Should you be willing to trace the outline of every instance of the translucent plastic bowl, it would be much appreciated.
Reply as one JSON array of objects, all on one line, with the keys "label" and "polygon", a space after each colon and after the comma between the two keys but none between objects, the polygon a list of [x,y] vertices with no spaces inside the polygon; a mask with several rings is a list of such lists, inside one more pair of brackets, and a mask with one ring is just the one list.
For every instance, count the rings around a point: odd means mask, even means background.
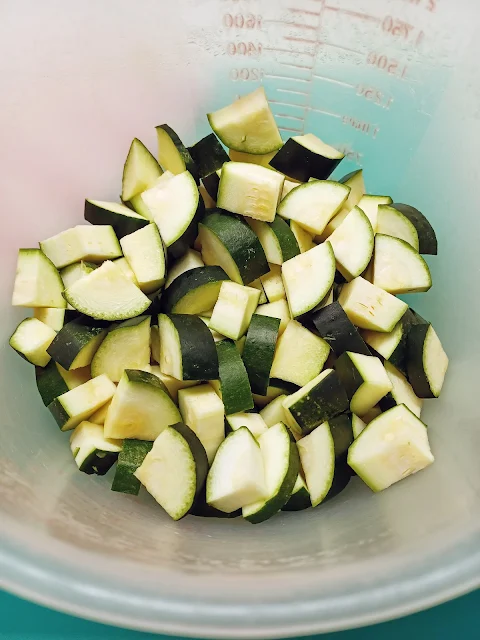
[{"label": "translucent plastic bowl", "polygon": [[[477,384],[480,353],[478,292],[480,220],[478,213],[479,148],[480,40],[472,36],[480,11],[468,0],[454,4],[445,0],[337,1],[178,0],[175,4],[155,0],[117,1],[7,0],[0,5],[0,131],[1,257],[0,580],[3,587],[43,604],[97,620],[152,631],[223,638],[299,635],[372,623],[430,606],[479,586],[480,578],[480,432]],[[440,255],[430,260],[435,284],[431,291],[414,302],[418,311],[433,321],[452,361],[442,400],[427,402],[424,414],[437,462],[429,469],[376,496],[355,480],[339,498],[315,510],[278,516],[261,526],[189,517],[174,524],[147,495],[137,499],[111,493],[108,480],[79,474],[71,460],[67,435],[60,433],[36,393],[33,369],[10,350],[6,341],[23,312],[9,307],[17,251],[82,220],[84,196],[115,200],[119,193],[123,161],[132,138],[138,136],[154,150],[154,125],[167,121],[190,143],[209,131],[204,114],[255,88],[263,82],[285,136],[307,130],[347,150],[341,173],[364,165],[368,190],[416,205],[427,214],[438,231]]]}]

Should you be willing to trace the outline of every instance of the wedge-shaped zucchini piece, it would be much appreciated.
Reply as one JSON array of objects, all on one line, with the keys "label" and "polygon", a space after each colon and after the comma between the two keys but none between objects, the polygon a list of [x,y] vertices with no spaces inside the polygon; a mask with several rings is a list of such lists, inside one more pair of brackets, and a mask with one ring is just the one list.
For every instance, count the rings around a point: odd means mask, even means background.
[{"label": "wedge-shaped zucchini piece", "polygon": [[224,415],[224,404],[209,384],[205,384],[191,388],[178,390],[178,400],[181,413],[184,421],[196,434],[204,446],[209,462],[212,462],[219,447],[225,438]]},{"label": "wedge-shaped zucchini piece", "polygon": [[34,317],[53,329],[57,332],[61,330],[64,325],[65,313],[65,309],[41,307],[36,307],[38,308],[34,308]]},{"label": "wedge-shaped zucchini piece", "polygon": [[285,178],[281,196],[281,200],[282,200],[295,188],[300,184],[302,184],[296,181],[293,181],[287,178]]},{"label": "wedge-shaped zucchini piece", "polygon": [[122,181],[122,201],[129,201],[134,197],[152,186],[155,182],[162,174],[162,170],[155,158],[140,140],[135,138],[132,142],[125,162]]},{"label": "wedge-shaped zucchini piece", "polygon": [[192,314],[197,315],[209,310],[216,304],[220,291],[223,282],[228,280],[228,276],[221,267],[215,266],[201,266],[186,271],[178,276],[164,293],[162,297],[162,307],[168,313]]},{"label": "wedge-shaped zucchini piece", "polygon": [[349,173],[342,177],[339,182],[350,187],[350,193],[344,206],[350,211],[354,208],[365,194],[365,186],[363,174],[363,170],[359,169]]},{"label": "wedge-shaped zucchini piece", "polygon": [[188,150],[196,166],[199,176],[202,180],[220,170],[225,162],[229,162],[230,159],[216,136],[212,133],[203,138],[193,146],[188,148]]},{"label": "wedge-shaped zucchini piece", "polygon": [[246,287],[233,282],[225,281],[221,283],[219,296],[214,307],[212,316],[210,320],[209,327],[217,332],[234,340],[238,340],[241,336],[245,334],[250,323],[253,314],[257,306],[260,295],[260,291],[250,287]]},{"label": "wedge-shaped zucchini piece", "polygon": [[107,414],[104,427],[106,437],[122,439],[129,438],[150,441],[154,441],[165,428],[181,420],[179,411],[171,399],[165,386],[155,375],[143,371],[127,369],[123,374]]},{"label": "wedge-shaped zucchini piece", "polygon": [[199,439],[191,429],[181,422],[168,428],[160,434],[141,465],[134,473],[148,491],[170,516],[174,520],[178,520],[187,514],[192,507],[196,497],[203,487],[208,470],[208,463],[205,451]]},{"label": "wedge-shaped zucchini piece", "polygon": [[180,380],[213,380],[218,379],[218,360],[214,340],[210,331],[201,319],[195,316],[183,314],[174,314],[170,315],[160,314],[159,319],[160,349],[160,367],[163,373],[174,377]]},{"label": "wedge-shaped zucchini piece", "polygon": [[174,130],[168,124],[163,124],[156,127],[158,146],[158,154],[159,162],[165,170],[170,172],[176,176],[186,171],[190,172],[197,183],[199,178],[197,165],[194,161],[188,148],[183,143]]},{"label": "wedge-shaped zucchini piece", "polygon": [[[99,266],[90,262],[81,261],[70,265],[61,270],[60,273],[64,286],[64,290],[68,289],[72,285],[79,280],[89,274]],[[119,267],[125,262],[126,262],[124,258],[118,258],[113,261]],[[72,310],[74,309],[70,304],[66,303],[67,309]]]},{"label": "wedge-shaped zucchini piece", "polygon": [[[190,172],[184,171],[166,181],[161,181],[153,187],[142,193],[142,199],[149,211],[151,219],[157,224],[163,241],[171,254],[175,257],[179,257],[184,254],[193,243],[197,234],[197,223],[203,212],[204,206],[194,179]],[[173,210],[176,215],[171,215]]]},{"label": "wedge-shaped zucchini piece", "polygon": [[339,226],[328,238],[334,253],[338,270],[348,281],[360,275],[364,272],[368,265],[372,256],[374,247],[374,234],[370,221],[364,212],[358,207],[354,207]]},{"label": "wedge-shaped zucchini piece", "polygon": [[434,329],[430,324],[419,324],[410,328],[407,340],[407,364],[408,378],[416,395],[420,398],[428,398],[439,397],[442,389],[449,362],[448,358]]},{"label": "wedge-shaped zucchini piece", "polygon": [[286,298],[286,293],[282,277],[282,266],[274,264],[269,264],[270,271],[266,274],[260,277],[260,281],[268,301],[272,303]]},{"label": "wedge-shaped zucchini piece", "polygon": [[311,503],[311,499],[304,479],[300,473],[297,477],[291,496],[285,505],[282,507],[282,511],[298,511],[306,509],[312,506]]},{"label": "wedge-shaped zucchini piece", "polygon": [[405,241],[394,237],[377,233],[375,240],[375,252],[373,266],[373,284],[389,293],[396,294],[428,291],[432,285],[432,280],[429,268],[423,257]]},{"label": "wedge-shaped zucchini piece", "polygon": [[261,221],[273,222],[282,191],[284,178],[282,174],[258,165],[249,163],[230,162],[223,164],[217,198],[217,206],[222,209]]},{"label": "wedge-shaped zucchini piece", "polygon": [[72,433],[70,439],[70,448],[79,470],[87,474],[105,475],[117,460],[119,454],[122,448],[122,441],[105,438],[103,426],[87,421],[82,421],[75,429]]},{"label": "wedge-shaped zucchini piece", "polygon": [[300,253],[304,253],[311,249],[315,247],[312,234],[307,231],[301,227],[298,223],[291,219],[290,224],[290,228],[297,241]]},{"label": "wedge-shaped zucchini piece", "polygon": [[266,406],[264,406],[260,412],[260,415],[267,426],[267,427],[271,427],[279,422],[285,422],[285,415],[283,407],[283,401],[288,397],[284,393],[276,397],[269,402]]},{"label": "wedge-shaped zucchini piece", "polygon": [[417,397],[412,387],[404,375],[389,362],[387,360],[384,364],[385,369],[389,378],[392,383],[392,390],[380,400],[379,405],[383,412],[397,405],[403,404],[419,418],[420,418],[423,405],[423,400]]},{"label": "wedge-shaped zucchini piece", "polygon": [[142,314],[151,305],[151,300],[130,280],[124,274],[112,261],[106,261],[97,269],[74,284],[65,291],[65,296],[67,300],[75,309],[95,319],[112,321],[129,319]]},{"label": "wedge-shaped zucchini piece", "polygon": [[143,199],[142,195],[144,191],[147,191],[155,187],[159,187],[166,185],[167,182],[175,176],[171,171],[166,171],[152,183],[142,192],[132,197],[128,205],[133,207],[134,211],[149,221],[154,222],[152,212]]},{"label": "wedge-shaped zucchini piece", "polygon": [[376,233],[391,236],[403,240],[409,244],[418,252],[419,247],[419,240],[417,230],[411,221],[400,210],[388,205],[379,205],[378,209]]},{"label": "wedge-shaped zucchini piece", "polygon": [[271,161],[270,165],[275,169],[292,178],[301,182],[307,182],[311,177],[321,180],[327,179],[344,157],[344,153],[327,144],[313,134],[309,133],[301,136],[294,136],[288,140]]},{"label": "wedge-shaped zucchini piece", "polygon": [[66,382],[60,373],[58,366],[54,361],[50,360],[50,362],[44,367],[37,366],[35,370],[37,387],[40,395],[45,406],[47,406],[59,396],[70,390]]},{"label": "wedge-shaped zucchini piece", "polygon": [[96,352],[91,362],[91,369],[93,378],[104,373],[114,382],[119,382],[126,369],[142,369],[150,363],[150,316],[142,316],[126,321],[115,328],[108,334]]},{"label": "wedge-shaped zucchini piece", "polygon": [[260,414],[253,412],[240,412],[226,416],[226,420],[231,430],[235,431],[242,427],[246,427],[256,439],[268,430],[268,427]]},{"label": "wedge-shaped zucchini piece", "polygon": [[106,418],[111,402],[111,400],[105,404],[101,407],[93,414],[89,417],[89,421],[96,424],[103,426],[105,423]]},{"label": "wedge-shaped zucchini piece", "polygon": [[291,314],[293,318],[300,316],[315,308],[325,297],[333,286],[335,274],[335,257],[330,243],[326,242],[285,262],[282,266],[282,277]]},{"label": "wedge-shaped zucchini piece", "polygon": [[223,268],[231,280],[239,284],[247,285],[268,272],[269,268],[264,251],[257,236],[245,221],[225,213],[215,210],[208,213],[199,225],[199,234],[202,257],[206,265],[217,265]]},{"label": "wedge-shaped zucchini piece", "polygon": [[162,373],[159,366],[151,366],[143,368],[144,370],[157,376],[163,383],[167,389],[169,394],[176,404],[178,401],[178,394],[179,390],[189,388],[197,385],[201,382],[193,380],[179,380],[171,376]]},{"label": "wedge-shaped zucchini piece", "polygon": [[391,204],[391,206],[403,214],[414,226],[417,232],[419,244],[418,251],[422,254],[426,254],[437,255],[438,249],[436,234],[428,219],[417,209],[409,205],[398,203]]},{"label": "wedge-shaped zucchini piece", "polygon": [[31,363],[40,367],[45,367],[49,362],[51,357],[47,350],[51,343],[57,335],[54,329],[39,320],[35,318],[27,318],[20,323],[11,337],[9,341],[10,346],[26,360]]},{"label": "wedge-shaped zucchini piece", "polygon": [[293,432],[300,436],[310,433],[314,428],[349,409],[349,401],[345,391],[335,371],[328,368],[296,392],[286,397],[282,404],[284,409],[286,422]]},{"label": "wedge-shaped zucchini piece", "polygon": [[385,489],[406,477],[423,469],[433,463],[434,459],[429,444],[426,426],[404,405],[398,405],[373,420],[361,433],[355,440],[350,448],[348,456],[348,463],[361,479],[375,492]]},{"label": "wedge-shaped zucchini piece", "polygon": [[219,448],[207,477],[206,496],[208,504],[226,513],[231,513],[245,506],[261,500],[267,496],[267,489],[265,479],[264,464],[260,446],[251,433],[246,427],[242,427],[230,433]]},{"label": "wedge-shaped zucchini piece", "polygon": [[288,224],[280,217],[277,215],[271,223],[251,219],[247,221],[258,237],[265,252],[268,262],[274,264],[279,265],[300,253],[300,251],[296,237]]},{"label": "wedge-shaped zucchini piece", "polygon": [[297,445],[308,491],[310,495],[311,505],[314,507],[320,504],[327,496],[332,486],[335,468],[335,455],[334,442],[330,430],[328,422],[324,422],[308,435],[297,441]]},{"label": "wedge-shaped zucchini piece", "polygon": [[270,109],[263,86],[242,97],[231,104],[215,112],[207,114],[210,125],[223,144],[233,150],[256,155],[265,155],[280,149],[283,143],[273,115]]},{"label": "wedge-shaped zucchini piece", "polygon": [[338,301],[353,324],[362,329],[368,329],[387,333],[393,330],[408,308],[407,304],[388,293],[359,276],[342,287]]},{"label": "wedge-shaped zucchini piece", "polygon": [[137,285],[144,293],[149,294],[158,290],[165,282],[166,267],[165,254],[162,241],[156,224],[148,224],[148,225],[129,235],[122,238],[120,243],[125,256],[134,274]]},{"label": "wedge-shaped zucchini piece", "polygon": [[114,383],[110,381],[106,375],[102,375],[87,382],[57,397],[53,402],[48,405],[49,409],[62,431],[73,429],[83,421],[86,420],[114,396],[116,389]]},{"label": "wedge-shaped zucchini piece", "polygon": [[280,335],[284,332],[291,318],[290,313],[286,299],[282,299],[266,304],[262,304],[256,309],[255,314],[276,318],[280,319],[279,334]]},{"label": "wedge-shaped zucchini piece", "polygon": [[315,378],[322,370],[330,351],[329,345],[321,338],[312,333],[295,320],[291,320],[278,340],[274,359],[271,371],[271,377],[303,386]]},{"label": "wedge-shaped zucchini piece", "polygon": [[[408,333],[411,327],[416,324],[429,324],[420,320],[411,309],[408,309],[390,333],[385,333],[374,331],[363,331],[362,336],[364,340],[374,351],[387,360],[405,375],[407,374],[407,339]],[[357,351],[354,349],[348,349],[351,351]]]},{"label": "wedge-shaped zucchini piece", "polygon": [[388,393],[392,390],[392,384],[381,362],[377,357],[346,352],[336,360],[335,366],[337,373],[350,401],[350,410],[361,418]]},{"label": "wedge-shaped zucchini piece", "polygon": [[56,336],[49,347],[48,352],[54,361],[58,363],[66,370],[73,370],[85,367],[91,364],[93,358],[108,332],[108,323],[101,321],[97,321],[85,316],[79,316],[79,317],[67,323]]},{"label": "wedge-shaped zucchini piece", "polygon": [[277,340],[279,333],[280,319],[259,315],[253,315],[251,320],[242,354],[243,359],[252,391],[254,393],[261,395],[266,395],[269,384],[271,370],[273,362]]},{"label": "wedge-shaped zucchini piece", "polygon": [[378,207],[382,205],[388,205],[392,203],[392,199],[388,196],[370,195],[365,193],[356,205],[365,212],[371,223],[374,233],[378,232],[377,231]]},{"label": "wedge-shaped zucchini piece", "polygon": [[58,308],[63,309],[67,306],[62,294],[64,288],[62,280],[53,262],[39,249],[20,249],[18,255],[15,280],[12,301],[13,306],[29,307]]},{"label": "wedge-shaped zucchini piece", "polygon": [[314,235],[321,235],[326,226],[344,204],[350,192],[350,188],[337,182],[316,180],[299,186],[291,191],[281,202],[278,208],[278,214],[284,218],[295,221],[302,227]]},{"label": "wedge-shaped zucchini piece", "polygon": [[227,415],[253,409],[254,403],[246,369],[241,357],[233,341],[229,340],[222,340],[216,343],[216,347],[218,358],[221,396],[225,409]]},{"label": "wedge-shaped zucchini piece", "polygon": [[40,243],[40,247],[58,270],[81,260],[96,262],[100,262],[120,257],[122,253],[120,244],[111,225],[79,225],[66,230]]},{"label": "wedge-shaped zucchini piece", "polygon": [[148,221],[144,217],[133,211],[124,204],[89,199],[85,199],[84,219],[95,225],[111,225],[119,239],[148,225]]},{"label": "wedge-shaped zucchini piece", "polygon": [[132,440],[124,440],[121,452],[119,453],[117,466],[111,489],[114,491],[134,495],[138,495],[141,484],[134,474],[143,462],[147,454],[152,450],[153,442],[132,439]]},{"label": "wedge-shaped zucchini piece", "polygon": [[242,514],[245,519],[254,524],[262,523],[277,513],[288,501],[292,493],[299,471],[300,465],[298,449],[294,441],[292,441],[288,430],[284,424],[278,423],[270,428],[262,435],[258,439],[263,460],[266,486],[266,498],[243,507]]},{"label": "wedge-shaped zucchini piece", "polygon": [[168,269],[168,276],[165,285],[165,289],[167,289],[177,277],[178,277],[189,270],[205,266],[200,253],[190,248],[184,255],[176,260]]},{"label": "wedge-shaped zucchini piece", "polygon": [[330,303],[317,311],[312,316],[312,320],[316,329],[321,337],[328,343],[337,357],[341,356],[344,352],[349,351],[366,355],[371,355],[369,350],[357,329],[349,319],[339,302],[335,301]]},{"label": "wedge-shaped zucchini piece", "polygon": [[352,429],[354,438],[357,438],[364,429],[366,428],[367,424],[364,420],[355,414],[352,414]]}]

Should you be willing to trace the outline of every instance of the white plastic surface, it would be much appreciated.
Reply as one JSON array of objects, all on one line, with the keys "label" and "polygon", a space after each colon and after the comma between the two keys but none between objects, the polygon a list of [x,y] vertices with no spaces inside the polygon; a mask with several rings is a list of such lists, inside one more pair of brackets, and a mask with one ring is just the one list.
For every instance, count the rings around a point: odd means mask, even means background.
[{"label": "white plastic surface", "polygon": [[[476,2],[441,0],[177,0],[176,4],[149,0],[43,0],[4,0],[0,6],[0,186],[2,214],[0,292],[2,315],[0,343],[0,585],[42,603],[99,620],[153,631],[224,638],[298,635],[364,624],[415,611],[476,587],[480,581],[480,438],[477,382],[480,351],[477,290],[480,226],[477,204],[480,130],[479,38],[473,34],[480,17]],[[116,199],[120,191],[122,166],[132,138],[137,136],[155,152],[154,125],[169,122],[189,145],[209,131],[205,113],[256,87],[262,80],[285,136],[311,131],[348,152],[339,174],[363,165],[369,193],[387,193],[424,211],[437,229],[441,256],[429,258],[435,285],[429,293],[413,299],[417,311],[432,320],[452,361],[442,400],[426,402],[424,412],[436,461],[432,467],[376,496],[355,480],[339,498],[309,512],[283,514],[258,527],[239,521],[187,518],[174,524],[146,494],[137,499],[110,492],[110,480],[79,474],[71,458],[67,436],[59,431],[36,393],[33,369],[8,348],[7,340],[23,313],[9,308],[17,248],[35,246],[37,242],[83,220],[83,198]]]}]

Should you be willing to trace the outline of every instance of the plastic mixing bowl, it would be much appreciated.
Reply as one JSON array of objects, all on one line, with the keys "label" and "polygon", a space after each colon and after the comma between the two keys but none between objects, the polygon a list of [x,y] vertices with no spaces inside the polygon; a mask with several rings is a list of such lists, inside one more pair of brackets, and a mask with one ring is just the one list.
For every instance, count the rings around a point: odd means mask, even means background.
[{"label": "plastic mixing bowl", "polygon": [[[476,201],[479,171],[480,115],[480,39],[471,36],[480,16],[477,3],[442,0],[178,0],[174,4],[155,0],[43,0],[4,0],[0,7],[0,133],[1,255],[0,580],[3,587],[43,604],[97,620],[152,631],[223,638],[299,635],[366,624],[419,610],[477,587],[480,580],[480,429],[476,387],[480,354],[478,285],[480,222]],[[36,393],[33,369],[7,346],[8,337],[23,313],[10,307],[16,252],[83,220],[83,198],[116,199],[120,190],[122,167],[131,139],[137,136],[154,149],[154,125],[168,121],[189,144],[208,132],[206,113],[263,83],[284,136],[309,130],[348,152],[340,173],[363,165],[369,192],[386,194],[424,210],[438,231],[440,255],[429,260],[434,278],[434,289],[414,301],[418,312],[432,320],[452,361],[442,400],[426,402],[424,414],[437,463],[377,496],[356,480],[337,499],[311,511],[279,515],[261,526],[189,517],[174,524],[146,494],[137,499],[110,492],[108,479],[79,474],[72,461],[66,434],[60,433]]]}]

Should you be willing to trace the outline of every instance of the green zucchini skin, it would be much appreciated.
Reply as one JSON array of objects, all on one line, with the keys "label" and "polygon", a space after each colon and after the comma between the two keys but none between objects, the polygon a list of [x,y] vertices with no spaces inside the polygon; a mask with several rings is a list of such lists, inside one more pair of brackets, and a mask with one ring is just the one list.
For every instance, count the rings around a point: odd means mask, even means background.
[{"label": "green zucchini skin", "polygon": [[178,422],[170,427],[179,433],[187,443],[192,453],[195,462],[196,474],[196,487],[195,494],[197,497],[204,487],[209,467],[207,455],[204,447],[198,437],[192,429],[182,422]]},{"label": "green zucchini skin", "polygon": [[181,237],[171,244],[167,249],[168,256],[174,259],[182,257],[188,250],[193,247],[195,240],[198,235],[198,226],[205,213],[205,205],[202,197],[200,195],[196,212],[189,225]]},{"label": "green zucchini skin", "polygon": [[351,417],[347,414],[341,414],[329,420],[330,431],[334,442],[335,458],[337,460],[343,457],[346,460],[348,449],[354,440]]},{"label": "green zucchini skin", "polygon": [[247,334],[242,356],[249,379],[252,392],[259,395],[266,395],[270,377],[270,372],[273,361],[280,323],[279,319],[266,316],[253,315]]},{"label": "green zucchini skin", "polygon": [[253,409],[254,403],[247,372],[241,357],[233,341],[227,339],[216,342],[216,349],[218,357],[219,371],[219,377],[221,386],[222,398],[225,408],[225,414],[228,415]]},{"label": "green zucchini skin", "polygon": [[427,218],[419,210],[412,206],[400,203],[393,203],[390,206],[396,209],[406,216],[414,226],[417,231],[419,243],[419,254],[438,255],[438,244],[436,235],[434,230]]},{"label": "green zucchini skin", "polygon": [[424,344],[431,324],[419,324],[411,327],[408,333],[407,344],[407,366],[408,380],[418,398],[433,398],[437,397],[432,393],[427,375],[424,369],[423,355],[424,353]]},{"label": "green zucchini skin", "polygon": [[322,503],[323,504],[340,494],[348,485],[351,479],[355,474],[346,461],[346,459],[341,458],[335,461],[335,467],[333,481],[330,489]]},{"label": "green zucchini skin", "polygon": [[211,133],[192,146],[187,148],[197,168],[199,177],[202,181],[208,176],[215,173],[217,170],[221,169],[224,163],[231,161],[215,134]]},{"label": "green zucchini skin", "polygon": [[[162,307],[166,313],[177,313],[177,307],[184,297],[194,290],[209,284],[219,283],[219,289],[222,281],[230,280],[221,267],[217,266],[206,266],[188,270],[177,277],[163,293],[162,300]],[[206,307],[203,311],[210,309],[213,305],[210,305],[210,307]]]},{"label": "green zucchini skin", "polygon": [[324,307],[316,312],[312,315],[312,320],[319,334],[331,347],[337,357],[341,356],[344,352],[349,351],[366,355],[372,355],[357,329],[350,320],[340,304],[336,301]]},{"label": "green zucchini skin", "polygon": [[208,211],[201,224],[215,234],[231,255],[238,268],[243,284],[247,285],[265,274],[269,273],[270,269],[263,249],[257,236],[245,221],[239,217],[217,209]]},{"label": "green zucchini skin", "polygon": [[335,159],[326,158],[308,149],[291,138],[290,138],[276,154],[270,162],[270,166],[289,177],[300,182],[307,182],[312,177],[321,180],[327,180],[332,173],[339,164],[343,158]]},{"label": "green zucchini skin", "polygon": [[312,507],[310,495],[306,489],[307,488],[303,488],[295,494],[292,494],[286,504],[282,507],[282,511],[300,511]]},{"label": "green zucchini skin", "polygon": [[96,475],[102,476],[106,474],[117,460],[119,454],[114,452],[101,452],[102,456],[99,456],[97,451],[94,451],[85,459],[81,466],[80,471],[89,475],[95,474]]},{"label": "green zucchini skin", "polygon": [[[176,132],[167,124],[164,124],[156,126],[156,130],[160,129],[164,131],[172,141],[185,164],[186,170],[190,172],[198,186],[199,180],[198,169],[188,149],[184,144]],[[168,167],[163,167],[168,170]]]},{"label": "green zucchini skin", "polygon": [[214,340],[209,329],[199,317],[185,314],[169,314],[168,316],[178,333],[182,355],[183,377],[184,380],[215,380],[219,378],[218,358]]},{"label": "green zucchini skin", "polygon": [[284,262],[300,254],[300,249],[297,241],[289,225],[284,219],[277,215],[276,215],[272,223],[267,223],[272,229],[275,234],[279,244]]},{"label": "green zucchini skin", "polygon": [[125,439],[122,450],[119,455],[117,466],[111,489],[112,491],[124,493],[132,495],[138,495],[141,486],[140,482],[133,474],[143,462],[144,458],[152,449],[153,443],[145,441],[133,439]]},{"label": "green zucchini skin", "polygon": [[62,367],[68,370],[81,350],[105,331],[112,325],[108,321],[95,320],[87,316],[82,315],[67,323],[58,333],[50,345],[47,351],[54,361],[59,363]]},{"label": "green zucchini skin", "polygon": [[59,396],[69,391],[69,389],[59,372],[54,360],[50,360],[46,367],[35,367],[35,372],[37,387],[40,395],[45,406],[49,405]]},{"label": "green zucchini skin", "polygon": [[149,220],[133,217],[123,216],[117,213],[105,209],[86,199],[85,201],[84,216],[85,220],[95,225],[108,225],[112,226],[118,239],[135,232],[140,229],[149,224]]},{"label": "green zucchini skin", "polygon": [[349,406],[349,402],[344,389],[336,372],[333,370],[326,376],[303,397],[288,408],[290,412],[302,431],[302,435],[306,435],[312,431],[321,424],[348,410]]}]

